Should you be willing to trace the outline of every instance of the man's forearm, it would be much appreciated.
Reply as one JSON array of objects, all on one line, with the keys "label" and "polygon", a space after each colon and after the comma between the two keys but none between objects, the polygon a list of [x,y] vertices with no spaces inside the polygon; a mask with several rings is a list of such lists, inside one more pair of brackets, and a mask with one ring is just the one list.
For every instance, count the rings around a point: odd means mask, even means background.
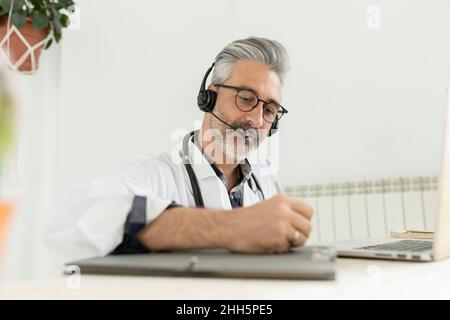
[{"label": "man's forearm", "polygon": [[176,207],[165,211],[148,226],[138,233],[138,240],[145,246],[151,250],[199,249],[202,248],[213,248],[226,247],[226,243],[230,236],[231,229],[229,226],[231,216],[229,212],[222,210]]}]

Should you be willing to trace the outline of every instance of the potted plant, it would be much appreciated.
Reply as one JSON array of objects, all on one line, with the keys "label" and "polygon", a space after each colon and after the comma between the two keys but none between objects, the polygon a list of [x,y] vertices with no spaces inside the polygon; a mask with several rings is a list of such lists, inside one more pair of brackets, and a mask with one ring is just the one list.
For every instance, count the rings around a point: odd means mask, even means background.
[{"label": "potted plant", "polygon": [[0,46],[7,60],[9,66],[14,69],[27,73],[34,73],[37,69],[42,48],[48,49],[53,42],[60,42],[62,35],[62,29],[69,26],[69,18],[68,14],[73,10],[74,4],[73,0],[0,0]]}]

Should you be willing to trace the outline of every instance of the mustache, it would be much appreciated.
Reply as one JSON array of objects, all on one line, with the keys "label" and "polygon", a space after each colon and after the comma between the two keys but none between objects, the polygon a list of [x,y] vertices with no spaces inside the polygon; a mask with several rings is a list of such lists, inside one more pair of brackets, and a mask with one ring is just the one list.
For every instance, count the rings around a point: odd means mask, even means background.
[{"label": "mustache", "polygon": [[251,127],[251,126],[246,125],[244,126],[237,126],[237,127],[234,131],[234,132],[238,138],[240,138],[245,139],[243,138],[249,137],[253,139],[254,140],[258,141],[263,139],[263,132],[259,129]]},{"label": "mustache", "polygon": [[253,134],[255,133],[259,134],[261,131],[260,129],[253,127],[252,126],[252,125],[248,123],[237,122],[231,124],[234,126],[235,130],[237,130],[245,132],[249,132]]}]

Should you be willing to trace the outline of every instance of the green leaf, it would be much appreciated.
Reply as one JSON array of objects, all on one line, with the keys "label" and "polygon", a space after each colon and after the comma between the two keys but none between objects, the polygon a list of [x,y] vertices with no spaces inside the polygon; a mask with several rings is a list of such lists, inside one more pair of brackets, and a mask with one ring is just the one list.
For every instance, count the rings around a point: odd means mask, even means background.
[{"label": "green leaf", "polygon": [[61,40],[62,35],[61,33],[57,33],[55,30],[54,34],[54,38],[57,43]]},{"label": "green leaf", "polygon": [[39,30],[47,28],[49,25],[49,17],[43,14],[44,13],[34,12],[32,17],[33,27]]},{"label": "green leaf", "polygon": [[60,18],[61,20],[61,15],[59,13],[55,13],[54,17],[53,18],[53,24],[55,32],[55,34],[57,33],[61,33],[61,23]]},{"label": "green leaf", "polygon": [[[13,7],[12,5],[12,10],[13,12],[21,10],[25,2],[25,0],[14,0]],[[9,12],[11,8],[11,4],[12,0],[0,0],[0,4],[4,10],[6,10]]]},{"label": "green leaf", "polygon": [[14,0],[13,7],[13,11],[19,10],[23,10],[23,8],[25,4],[25,0]]},{"label": "green leaf", "polygon": [[60,20],[62,27],[67,28],[69,26],[70,22],[70,20],[68,16],[64,14],[62,14]]},{"label": "green leaf", "polygon": [[20,11],[16,12],[13,12],[11,16],[11,20],[14,25],[18,28],[19,28],[26,24],[26,16],[24,12]]},{"label": "green leaf", "polygon": [[0,0],[0,4],[5,10],[9,11],[11,7],[11,0]]},{"label": "green leaf", "polygon": [[56,7],[58,10],[61,9],[67,9],[75,4],[74,3],[72,0],[60,0],[58,4],[57,3]]},{"label": "green leaf", "polygon": [[52,45],[53,39],[51,39],[48,41],[47,42],[44,47],[45,51],[47,49]]}]

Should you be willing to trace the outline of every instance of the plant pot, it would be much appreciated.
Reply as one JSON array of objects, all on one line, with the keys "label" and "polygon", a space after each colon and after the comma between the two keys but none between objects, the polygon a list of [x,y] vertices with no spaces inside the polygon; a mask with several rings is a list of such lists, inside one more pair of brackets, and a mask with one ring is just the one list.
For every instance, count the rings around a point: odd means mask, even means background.
[{"label": "plant pot", "polygon": [[[0,43],[3,43],[2,48],[9,59],[11,66],[15,66],[19,60],[26,52],[28,55],[24,62],[18,66],[17,65],[19,71],[28,72],[33,72],[38,69],[41,52],[44,44],[41,45],[33,50],[35,61],[35,67],[33,70],[31,53],[27,53],[28,48],[27,47],[22,39],[18,36],[17,32],[19,32],[26,40],[31,47],[46,39],[49,33],[49,28],[38,30],[33,27],[31,19],[28,18],[25,25],[18,29],[7,37],[8,27],[8,16],[2,16],[0,19]],[[14,26],[10,23],[10,28]]]}]

